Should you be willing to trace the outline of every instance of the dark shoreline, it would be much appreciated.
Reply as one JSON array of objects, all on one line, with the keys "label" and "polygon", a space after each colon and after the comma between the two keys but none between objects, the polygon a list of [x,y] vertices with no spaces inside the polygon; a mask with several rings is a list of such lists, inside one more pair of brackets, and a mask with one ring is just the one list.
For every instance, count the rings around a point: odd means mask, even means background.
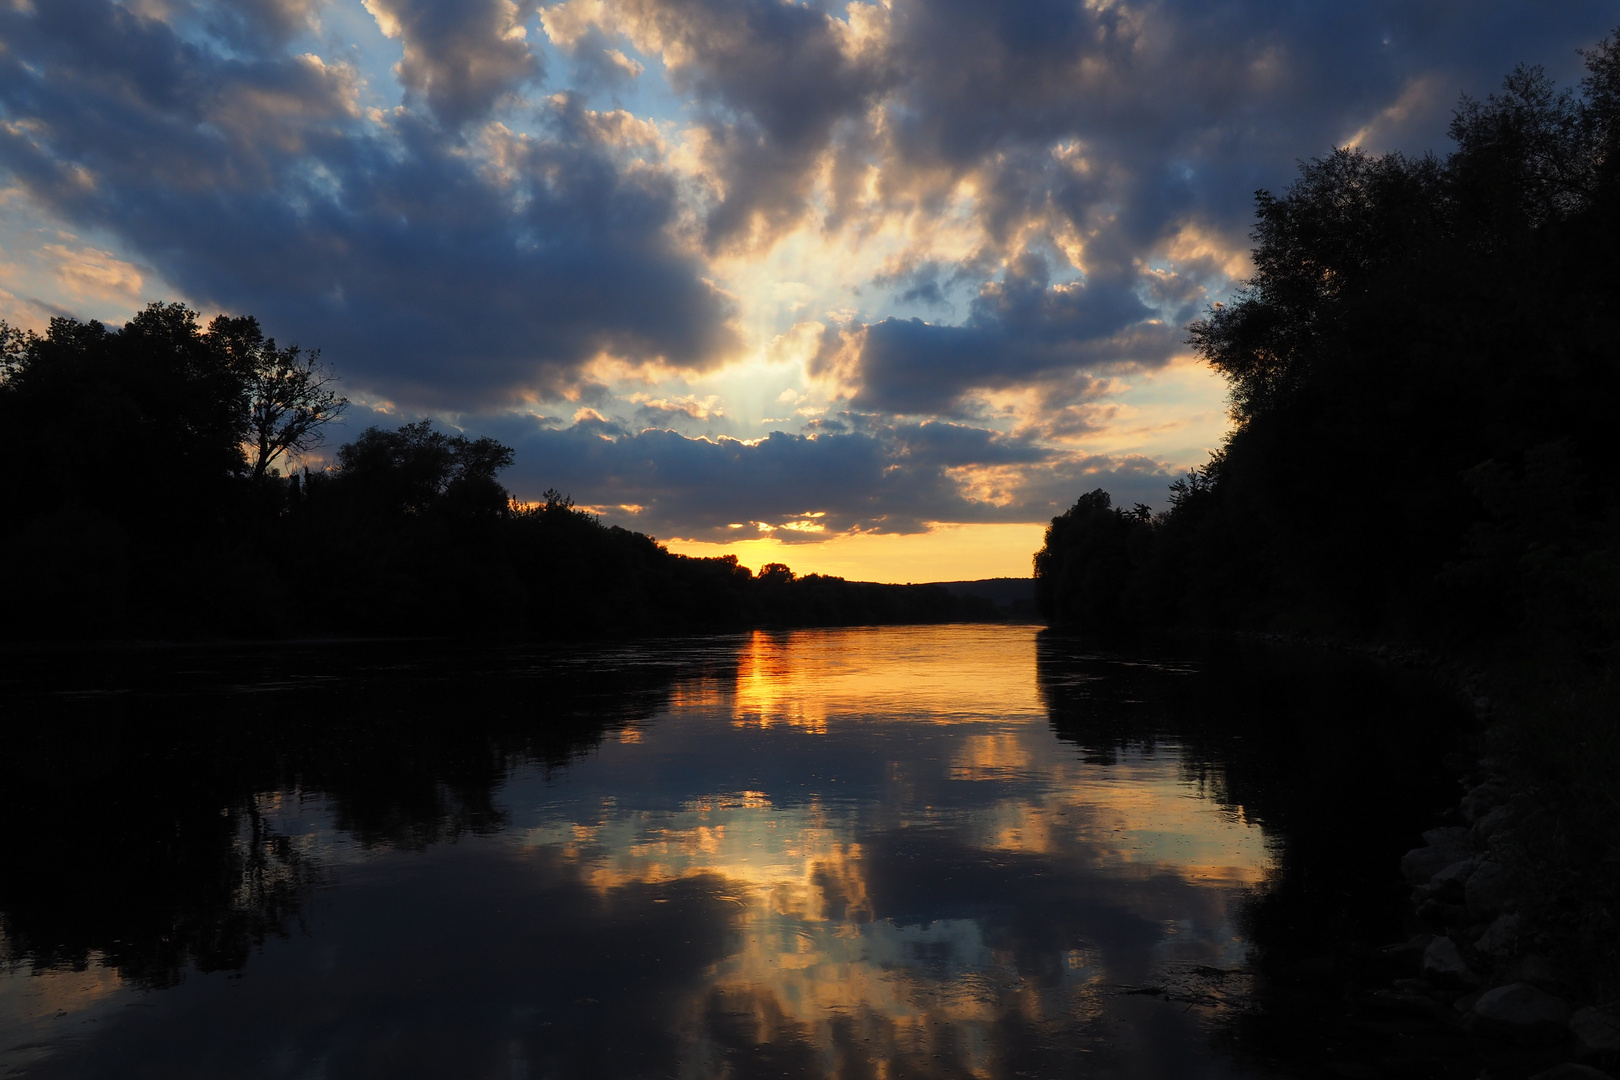
[{"label": "dark shoreline", "polygon": [[[1477,1075],[1494,1080],[1595,1080],[1620,1066],[1620,1015],[1603,985],[1570,961],[1581,945],[1576,927],[1547,925],[1547,900],[1532,886],[1538,868],[1527,857],[1544,813],[1545,793],[1491,754],[1524,719],[1514,714],[1512,674],[1492,674],[1480,664],[1405,644],[1360,642],[1332,637],[1275,633],[1182,631],[1174,635],[1197,639],[1249,640],[1356,656],[1412,672],[1453,698],[1472,716],[1463,759],[1451,754],[1441,765],[1460,793],[1405,854],[1391,852],[1389,888],[1406,896],[1408,935],[1403,941],[1357,944],[1375,947],[1344,980],[1345,1006],[1336,1016],[1338,1044],[1356,1046],[1380,1076],[1433,1075],[1425,1071],[1448,1061],[1459,1077]],[[1423,1048],[1420,1067],[1411,1071],[1414,1044]],[[1352,1066],[1334,1075],[1362,1075]]]}]

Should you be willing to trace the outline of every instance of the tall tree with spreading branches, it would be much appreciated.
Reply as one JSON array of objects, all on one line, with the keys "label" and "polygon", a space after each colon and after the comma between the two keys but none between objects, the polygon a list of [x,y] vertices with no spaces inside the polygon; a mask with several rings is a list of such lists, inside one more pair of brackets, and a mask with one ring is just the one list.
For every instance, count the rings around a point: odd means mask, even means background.
[{"label": "tall tree with spreading branches", "polygon": [[232,317],[221,315],[209,323],[208,338],[225,352],[229,366],[241,377],[245,394],[252,477],[260,482],[279,458],[284,460],[310,452],[324,443],[323,427],[343,412],[349,401],[334,389],[337,379],[334,369],[321,363],[319,350],[304,351],[297,344],[279,348],[274,339],[265,337],[253,316]]}]

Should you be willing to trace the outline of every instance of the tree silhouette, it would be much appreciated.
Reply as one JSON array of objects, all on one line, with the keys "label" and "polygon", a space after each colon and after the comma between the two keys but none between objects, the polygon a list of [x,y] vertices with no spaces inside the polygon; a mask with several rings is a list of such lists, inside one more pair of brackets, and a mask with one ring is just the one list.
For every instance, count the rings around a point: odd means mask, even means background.
[{"label": "tree silhouette", "polygon": [[1440,156],[1370,155],[1349,147],[1304,164],[1286,193],[1257,192],[1253,277],[1189,328],[1190,345],[1228,383],[1233,429],[1207,465],[1172,485],[1167,514],[1129,524],[1092,494],[1053,522],[1035,570],[1048,617],[1066,626],[1179,621],[1367,635],[1418,634],[1479,641],[1537,625],[1539,641],[1567,640],[1580,652],[1620,630],[1620,508],[1612,482],[1620,452],[1607,434],[1620,385],[1612,328],[1620,312],[1612,284],[1614,251],[1620,250],[1620,47],[1607,39],[1586,54],[1588,73],[1578,92],[1558,89],[1539,68],[1520,67],[1484,100],[1462,98],[1450,129],[1454,151]]},{"label": "tree silhouette", "polygon": [[463,513],[501,514],[507,510],[511,497],[495,476],[513,463],[514,450],[490,438],[469,439],[460,435],[451,436],[434,430],[430,421],[423,420],[389,431],[373,426],[339,449],[336,479],[370,509],[387,515],[420,516],[439,509]]},{"label": "tree silhouette", "polygon": [[220,315],[210,323],[206,334],[241,380],[246,398],[247,440],[252,447],[251,473],[254,481],[262,481],[276,460],[305,454],[323,444],[323,427],[342,414],[349,401],[335,390],[336,371],[319,363],[320,350],[303,351],[297,344],[279,348],[273,338],[266,338],[253,316],[232,317]]}]

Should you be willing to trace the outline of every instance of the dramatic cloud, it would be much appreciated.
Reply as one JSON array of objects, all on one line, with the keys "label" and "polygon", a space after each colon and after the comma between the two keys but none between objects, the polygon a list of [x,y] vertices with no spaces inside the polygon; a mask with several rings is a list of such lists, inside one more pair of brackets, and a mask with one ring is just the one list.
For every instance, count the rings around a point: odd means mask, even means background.
[{"label": "dramatic cloud", "polygon": [[667,429],[647,428],[635,433],[588,410],[566,429],[508,423],[498,434],[519,450],[519,462],[509,480],[520,494],[532,499],[548,486],[576,494],[611,521],[664,537],[725,541],[768,535],[787,541],[813,541],[843,532],[916,533],[936,522],[1024,521],[1049,517],[1067,507],[1081,490],[1110,485],[1124,501],[1155,496],[1173,477],[1165,465],[1146,458],[1064,454],[993,430],[944,422],[878,424],[858,414],[813,425],[807,434],[776,432],[758,440],[692,438]]},{"label": "dramatic cloud", "polygon": [[363,0],[385,35],[402,40],[405,52],[396,72],[408,92],[421,98],[440,121],[453,127],[486,116],[501,98],[539,76],[541,67],[527,44],[524,21],[533,11],[532,1],[522,8],[510,0]]},{"label": "dramatic cloud", "polygon": [[1299,161],[1351,142],[1375,151],[1440,149],[1458,93],[1487,94],[1517,62],[1542,63],[1565,84],[1580,74],[1578,50],[1613,29],[1608,0],[1458,4],[931,0],[19,0],[0,9],[0,315],[34,321],[66,309],[110,317],[160,289],[198,306],[256,314],[279,338],[322,347],[356,397],[396,418],[426,414],[515,441],[523,485],[541,476],[662,535],[725,535],[732,524],[813,538],[847,530],[909,531],[929,522],[1036,521],[1091,486],[1162,505],[1163,477],[1197,461],[1220,440],[1220,387],[1189,375],[1184,325],[1246,274],[1253,191],[1286,187]]},{"label": "dramatic cloud", "polygon": [[1001,280],[984,285],[964,324],[953,326],[892,318],[829,338],[810,366],[812,374],[831,373],[858,386],[852,400],[859,407],[897,413],[961,414],[963,393],[976,388],[999,388],[1037,382],[1084,368],[1100,370],[1128,365],[1155,366],[1169,360],[1182,334],[1179,324],[1168,325],[1129,286],[1076,281],[1050,286],[1044,258],[1025,254],[1010,264]]},{"label": "dramatic cloud", "polygon": [[[737,347],[726,300],[669,232],[678,212],[676,178],[654,160],[625,160],[626,126],[567,97],[544,102],[539,134],[520,134],[497,125],[479,131],[475,149],[409,109],[362,111],[353,68],[302,55],[250,60],[190,43],[174,28],[102,0],[63,0],[0,14],[0,103],[12,119],[0,131],[0,159],[36,203],[60,218],[116,234],[149,257],[193,302],[253,312],[282,336],[320,344],[358,385],[419,406],[467,405],[566,390],[588,380],[586,368],[601,356],[699,370],[723,362]],[[459,116],[480,94],[453,80],[442,107]]]},{"label": "dramatic cloud", "polygon": [[705,215],[704,240],[709,249],[767,244],[806,216],[823,155],[842,123],[860,121],[875,95],[889,82],[882,53],[862,50],[857,40],[861,5],[853,5],[848,24],[814,7],[771,0],[630,0],[611,6],[589,0],[566,0],[546,22],[555,39],[572,46],[587,26],[626,36],[642,52],[662,56],[672,89],[693,105],[704,134],[704,153],[715,198]]}]

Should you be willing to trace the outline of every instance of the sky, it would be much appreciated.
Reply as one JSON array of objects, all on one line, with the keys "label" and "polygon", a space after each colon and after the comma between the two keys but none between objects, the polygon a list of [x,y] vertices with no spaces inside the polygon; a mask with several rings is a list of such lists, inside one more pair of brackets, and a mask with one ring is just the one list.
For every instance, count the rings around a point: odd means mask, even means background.
[{"label": "sky", "polygon": [[320,348],[353,403],[326,452],[365,428],[431,417],[444,429],[497,438],[517,451],[504,482],[523,501],[556,487],[609,522],[652,534],[675,550],[885,582],[1026,576],[1045,523],[1093,488],[1161,509],[1169,483],[1218,447],[1228,424],[1224,384],[1189,353],[1185,327],[1247,275],[1254,191],[1286,189],[1301,162],[1350,144],[1371,152],[1442,153],[1459,95],[1487,96],[1517,63],[1539,64],[1566,86],[1582,74],[1580,53],[1620,25],[1612,0],[1391,2],[887,0],[0,0],[0,319],[41,330],[57,314],[121,324],[149,300],[182,301],[204,313],[253,314],[277,341]]}]

